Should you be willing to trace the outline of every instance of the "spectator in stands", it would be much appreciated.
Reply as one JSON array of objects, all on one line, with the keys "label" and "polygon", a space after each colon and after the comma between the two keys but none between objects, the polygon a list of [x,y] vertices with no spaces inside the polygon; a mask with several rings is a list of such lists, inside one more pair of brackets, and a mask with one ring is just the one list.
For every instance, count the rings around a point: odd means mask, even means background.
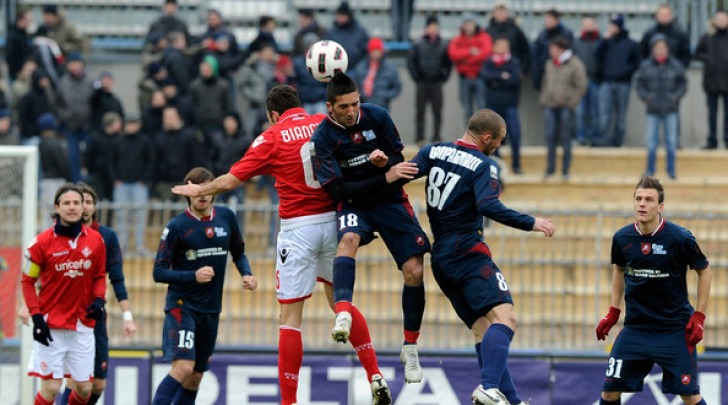
[{"label": "spectator in stands", "polygon": [[175,107],[177,110],[181,118],[190,129],[196,125],[196,113],[191,99],[188,95],[180,93],[176,84],[171,80],[168,79],[162,82],[162,90],[166,99],[166,105]]},{"label": "spectator in stands", "polygon": [[203,133],[207,137],[211,136],[211,132],[220,132],[222,128],[223,115],[228,111],[232,111],[232,105],[230,97],[230,93],[226,83],[219,78],[219,69],[217,59],[211,55],[207,55],[203,59],[199,66],[200,70],[200,75],[192,83],[190,87],[190,95],[196,117],[197,126]]},{"label": "spectator in stands", "polygon": [[147,43],[151,43],[152,35],[155,33],[161,34],[162,37],[166,37],[173,32],[178,32],[182,33],[185,39],[186,43],[190,43],[190,36],[187,24],[177,16],[178,10],[178,5],[176,0],[165,0],[162,9],[163,15],[153,22],[150,27],[146,37]]},{"label": "spectator in stands", "polygon": [[655,35],[663,35],[669,47],[669,52],[671,56],[679,61],[687,68],[691,58],[691,53],[689,36],[679,25],[674,19],[672,7],[667,3],[659,5],[655,13],[656,24],[644,33],[640,45],[643,59],[649,59],[652,54],[652,40]]},{"label": "spectator in stands", "polygon": [[543,85],[540,96],[540,103],[544,109],[548,161],[545,176],[549,178],[555,174],[556,146],[559,141],[563,149],[562,172],[562,179],[566,182],[569,178],[569,173],[571,158],[571,148],[575,110],[587,90],[587,79],[586,70],[579,57],[574,55],[570,48],[570,40],[563,37],[552,38],[549,48],[550,60],[545,63],[544,70]]},{"label": "spectator in stands", "polygon": [[425,31],[423,37],[412,45],[407,55],[407,66],[411,77],[416,84],[415,141],[421,146],[425,140],[425,115],[428,104],[432,107],[433,118],[433,134],[431,138],[431,142],[439,142],[441,138],[443,95],[443,86],[449,77],[452,67],[447,51],[448,43],[440,35],[440,25],[436,16],[428,16],[425,25]]},{"label": "spectator in stands", "polygon": [[701,37],[696,51],[695,58],[705,63],[703,71],[703,88],[707,96],[709,133],[703,149],[716,149],[718,145],[717,134],[718,106],[719,97],[723,97],[723,115],[724,119],[723,132],[724,147],[728,148],[728,12],[719,10],[712,19],[708,32]]},{"label": "spectator in stands", "polygon": [[13,145],[17,142],[13,135],[11,131],[12,128],[11,111],[8,107],[4,108],[0,108],[0,145]]},{"label": "spectator in stands", "polygon": [[593,146],[621,147],[624,139],[626,128],[626,115],[631,86],[632,76],[639,66],[640,58],[638,44],[630,38],[629,33],[625,28],[625,22],[622,14],[611,14],[606,36],[596,51],[596,60],[600,68],[599,73],[601,81],[598,92],[599,118],[598,137],[592,140]]},{"label": "spectator in stands", "polygon": [[32,44],[32,38],[27,30],[32,23],[33,15],[32,10],[25,8],[18,8],[16,14],[16,20],[9,28],[7,35],[5,47],[5,59],[7,63],[10,82],[14,81],[22,69],[24,63],[33,56],[34,52]]},{"label": "spectator in stands", "polygon": [[379,38],[370,38],[368,45],[368,56],[362,60],[351,70],[350,74],[351,78],[357,82],[361,90],[360,94],[361,102],[376,104],[385,108],[389,109],[390,102],[400,94],[401,90],[401,84],[396,67],[385,57],[384,42]]},{"label": "spectator in stands", "polygon": [[20,98],[18,105],[18,119],[20,142],[23,145],[38,145],[40,138],[40,131],[37,126],[38,119],[44,114],[53,112],[55,101],[55,94],[49,78],[45,72],[41,70],[36,70],[32,72],[31,88],[25,95]]},{"label": "spectator in stands", "polygon": [[141,79],[138,85],[139,110],[143,112],[149,106],[153,92],[161,89],[162,85],[168,78],[168,74],[165,67],[162,64],[155,62],[148,65],[145,77]]},{"label": "spectator in stands", "polygon": [[400,0],[391,2],[392,39],[395,41],[410,41],[410,25],[411,19],[414,13],[414,4],[415,0]]},{"label": "spectator in stands", "polygon": [[565,26],[560,22],[561,13],[555,9],[549,9],[544,15],[544,28],[535,41],[532,48],[533,54],[532,60],[533,64],[532,71],[532,78],[535,90],[541,90],[542,83],[546,62],[551,59],[550,52],[550,44],[553,38],[560,37],[566,39],[569,47],[573,41],[573,33]]},{"label": "spectator in stands", "polygon": [[[308,71],[305,60],[305,53],[295,55],[293,61],[294,75],[294,79],[295,86],[298,91],[303,107],[309,115],[320,113],[327,114],[328,112],[326,105],[326,83],[318,82]],[[315,32],[310,32],[305,35],[301,46],[307,49],[321,38]]]},{"label": "spectator in stands", "polygon": [[349,59],[349,66],[355,66],[367,55],[367,45],[369,40],[369,36],[365,28],[356,21],[350,6],[347,1],[342,1],[335,12],[333,26],[325,33],[324,38],[332,40],[342,45],[346,51]]},{"label": "spectator in stands", "polygon": [[48,29],[44,26],[40,26],[36,32],[34,39],[33,37],[34,58],[39,67],[46,71],[54,86],[57,87],[64,69],[66,58],[57,42],[55,40],[48,37]]},{"label": "spectator in stands", "polygon": [[153,136],[162,131],[163,127],[163,111],[167,106],[167,100],[163,91],[160,89],[152,92],[149,105],[148,107],[144,109],[142,116],[143,126],[143,132],[149,136]]},{"label": "spectator in stands", "polygon": [[[134,240],[136,252],[142,254],[147,252],[144,243],[144,236],[147,219],[147,205],[149,198],[149,189],[153,177],[154,163],[156,156],[156,151],[149,135],[141,132],[141,120],[136,116],[130,116],[125,119],[123,134],[116,138],[112,149],[111,164],[111,174],[114,185],[113,194],[113,201],[119,207],[116,211],[116,229],[122,252],[126,252],[129,245],[130,225],[134,223]],[[130,212],[133,212],[135,217],[132,223]]]},{"label": "spectator in stands", "polygon": [[481,29],[477,24],[474,15],[466,15],[461,23],[459,35],[452,39],[448,47],[448,54],[460,77],[459,97],[463,108],[464,119],[466,124],[474,110],[484,109],[486,102],[485,86],[479,75],[483,62],[489,58],[492,52],[492,40],[489,34]]},{"label": "spectator in stands", "polygon": [[308,34],[313,34],[316,39],[317,40],[312,42],[314,43],[323,38],[325,32],[324,28],[320,26],[315,16],[313,9],[307,8],[302,8],[298,10],[298,26],[299,28],[294,37],[294,41],[292,55],[295,59],[296,56],[302,55],[307,51],[310,46],[307,41],[304,41],[304,38],[312,38]]},{"label": "spectator in stands", "polygon": [[247,55],[250,55],[261,50],[264,44],[272,45],[277,54],[280,50],[274,36],[274,32],[277,27],[277,22],[274,17],[267,15],[262,15],[259,19],[258,25],[259,29],[257,36],[249,45]]},{"label": "spectator in stands", "polygon": [[[22,67],[11,84],[10,99],[10,106],[12,113],[12,119],[14,123],[19,123],[19,112],[18,112],[20,101],[31,89],[32,85],[32,76],[38,67],[37,64],[33,58],[29,58],[23,63]],[[49,100],[54,101],[53,96]]]},{"label": "spectator in stands", "polygon": [[654,35],[652,39],[652,56],[642,62],[636,75],[636,90],[641,100],[645,103],[647,110],[646,126],[647,164],[645,175],[653,176],[655,172],[656,154],[659,143],[659,128],[661,124],[664,129],[665,144],[667,152],[667,174],[672,179],[676,179],[675,154],[677,150],[679,102],[687,90],[687,80],[683,63],[669,54],[669,40],[661,35]]},{"label": "spectator in stands", "polygon": [[170,80],[176,85],[180,93],[187,94],[191,81],[196,75],[192,59],[187,48],[188,43],[184,34],[178,31],[174,31],[168,34],[168,45],[163,52],[160,62],[164,65],[169,75]]},{"label": "spectator in stands", "polygon": [[102,117],[108,112],[115,112],[121,116],[122,120],[124,119],[124,109],[121,101],[114,93],[114,78],[110,71],[102,71],[99,75],[98,79],[94,84],[95,90],[91,99],[91,131],[97,132],[102,130]]},{"label": "spectator in stands", "polygon": [[484,80],[488,95],[487,107],[501,116],[505,120],[507,132],[505,136],[511,148],[511,167],[514,174],[521,174],[520,151],[521,138],[520,123],[518,117],[518,106],[522,73],[519,60],[510,51],[510,45],[507,38],[502,37],[495,40],[492,56],[484,63],[479,76]]},{"label": "spectator in stands", "polygon": [[80,53],[70,53],[67,59],[66,72],[58,83],[56,106],[61,122],[64,135],[68,143],[72,181],[77,182],[81,180],[81,145],[87,141],[89,126],[91,119],[91,98],[94,90],[93,81],[86,73],[84,61]]},{"label": "spectator in stands", "polygon": [[[242,123],[239,115],[235,112],[227,112],[223,119],[223,132],[213,138],[213,143],[215,150],[215,157],[213,160],[213,172],[216,177],[228,173],[233,164],[242,158],[249,148],[252,142],[251,138],[244,133]],[[246,186],[242,185],[228,192],[221,194],[217,197],[220,201],[227,203],[233,196],[236,200],[237,204],[244,204],[246,193]],[[244,212],[236,212],[241,230],[244,233]]]},{"label": "spectator in stands", "polygon": [[52,113],[48,112],[41,115],[37,120],[36,126],[41,136],[39,147],[40,167],[42,177],[39,184],[40,192],[40,225],[44,228],[48,227],[52,225],[52,204],[50,203],[56,190],[65,183],[70,181],[71,176],[69,163],[67,143],[58,133],[58,123],[56,118]]},{"label": "spectator in stands", "polygon": [[177,108],[168,105],[163,112],[163,130],[154,137],[155,149],[155,177],[153,189],[156,196],[165,201],[171,200],[175,201],[179,200],[179,196],[173,194],[170,189],[181,180],[192,167],[191,163],[195,157],[192,141],[192,135],[181,118]]},{"label": "spectator in stands", "polygon": [[160,32],[152,32],[147,38],[147,42],[144,46],[141,53],[141,67],[143,72],[148,72],[149,66],[153,63],[162,63],[162,59],[165,49],[170,45],[166,35],[164,35]]},{"label": "spectator in stands", "polygon": [[223,35],[228,38],[228,43],[227,48],[229,53],[237,56],[240,55],[240,48],[234,35],[225,25],[220,11],[215,9],[209,9],[207,12],[207,29],[197,38],[197,42],[201,44],[203,48],[213,51],[217,50],[216,42],[218,38]]},{"label": "spectator in stands", "polygon": [[591,145],[592,141],[596,139],[599,128],[598,109],[598,98],[600,71],[601,66],[596,57],[596,52],[602,41],[595,19],[592,15],[584,15],[581,21],[581,32],[578,38],[574,40],[573,49],[574,54],[580,58],[586,68],[588,81],[587,91],[576,110],[576,139],[580,145]]},{"label": "spectator in stands", "polygon": [[523,31],[519,26],[516,20],[511,16],[508,8],[506,2],[501,2],[494,7],[488,28],[486,30],[491,36],[493,41],[500,38],[506,38],[510,45],[510,52],[519,62],[523,76],[527,75],[530,71],[531,65],[531,54],[529,42]]},{"label": "spectator in stands", "polygon": [[45,5],[43,8],[43,26],[47,31],[47,37],[55,41],[60,48],[64,56],[68,57],[71,53],[79,53],[87,56],[89,49],[89,45],[87,41],[81,34],[74,25],[67,20],[61,13],[57,5]]},{"label": "spectator in stands", "polygon": [[[115,112],[106,112],[102,118],[102,127],[101,131],[95,132],[91,135],[86,151],[85,159],[88,172],[88,182],[96,191],[100,200],[111,200],[113,197],[114,181],[113,170],[113,153],[117,139],[119,138],[122,130],[123,121],[121,115]],[[136,157],[141,160],[141,155]]]},{"label": "spectator in stands", "polygon": [[[286,56],[278,54],[272,44],[266,42],[258,52],[252,54],[238,73],[236,80],[243,97],[248,103],[248,115],[242,118],[252,125],[259,119],[265,119],[265,102],[269,89],[276,84],[286,84],[293,75],[293,65]],[[252,132],[254,128],[250,127],[248,132]],[[353,66],[349,60],[349,66]]]}]

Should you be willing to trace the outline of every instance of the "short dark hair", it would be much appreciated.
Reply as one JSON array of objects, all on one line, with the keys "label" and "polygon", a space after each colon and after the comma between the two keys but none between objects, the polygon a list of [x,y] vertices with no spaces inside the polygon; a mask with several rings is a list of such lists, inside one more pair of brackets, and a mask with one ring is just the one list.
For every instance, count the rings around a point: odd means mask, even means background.
[{"label": "short dark hair", "polygon": [[557,10],[553,8],[548,10],[545,13],[545,15],[548,15],[558,20],[561,18],[561,13]]},{"label": "short dark hair", "polygon": [[[190,182],[194,184],[202,184],[209,181],[213,181],[215,178],[213,174],[207,169],[203,167],[195,167],[188,172],[183,180],[183,184]],[[185,197],[189,206],[191,201],[189,197],[185,196]]]},{"label": "short dark hair", "polygon": [[653,189],[657,191],[658,195],[658,203],[664,203],[664,189],[658,178],[650,176],[643,176],[638,182],[635,188],[635,192],[638,189]]},{"label": "short dark hair", "polygon": [[299,16],[300,15],[310,18],[313,18],[314,16],[314,10],[310,8],[302,8],[298,9]]},{"label": "short dark hair", "polygon": [[477,111],[469,118],[467,125],[467,131],[475,135],[480,135],[489,134],[499,137],[506,125],[505,120],[498,114],[492,110],[485,108]]},{"label": "short dark hair", "polygon": [[327,85],[326,90],[326,100],[333,105],[336,101],[337,97],[340,96],[359,91],[357,83],[347,75],[341,71],[337,71]]},{"label": "short dark hair", "polygon": [[266,110],[269,112],[275,112],[282,114],[289,109],[301,107],[301,103],[299,95],[296,89],[288,85],[278,85],[271,89],[266,99]]},{"label": "short dark hair", "polygon": [[564,50],[570,48],[570,42],[566,37],[559,35],[550,40],[549,45],[552,45]]},{"label": "short dark hair", "polygon": [[59,205],[61,196],[68,192],[77,192],[81,197],[82,202],[83,200],[83,193],[80,188],[76,185],[72,183],[66,183],[60,187],[56,192],[54,198],[54,205]]},{"label": "short dark hair", "polygon": [[267,15],[261,15],[259,19],[259,28],[261,28],[268,24],[268,23],[276,21],[275,20],[275,18],[271,16]]}]

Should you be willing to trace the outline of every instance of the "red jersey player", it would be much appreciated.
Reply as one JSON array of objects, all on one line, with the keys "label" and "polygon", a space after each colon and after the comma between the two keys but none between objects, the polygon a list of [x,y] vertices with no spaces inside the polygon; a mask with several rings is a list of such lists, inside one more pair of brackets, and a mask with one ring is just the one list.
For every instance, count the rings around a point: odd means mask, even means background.
[{"label": "red jersey player", "polygon": [[[90,395],[94,365],[95,345],[94,330],[95,322],[103,316],[103,306],[106,289],[105,276],[106,251],[102,237],[99,233],[82,224],[83,194],[77,186],[67,183],[56,192],[54,201],[55,217],[54,226],[41,233],[31,242],[27,252],[28,262],[21,281],[24,298],[33,322],[33,336],[35,340],[28,369],[28,375],[41,378],[40,390],[35,399],[34,405],[52,405],[61,386],[62,377],[69,374],[76,383],[76,388],[69,398],[69,405],[85,404]],[[36,294],[35,283],[39,279],[42,286],[40,294]]]},{"label": "red jersey player", "polygon": [[[335,203],[314,177],[310,159],[312,146],[309,141],[317,125],[326,117],[322,114],[307,115],[301,106],[298,94],[291,86],[275,86],[270,92],[266,101],[267,114],[272,126],[256,138],[243,158],[232,166],[230,172],[205,185],[186,184],[173,188],[174,193],[191,197],[228,192],[256,175],[269,174],[276,178],[276,188],[280,198],[279,211],[281,226],[277,241],[276,290],[281,309],[279,336],[279,380],[283,405],[295,404],[299,373],[303,356],[301,328],[304,301],[311,295],[317,280],[323,282],[329,302],[333,310],[332,268],[337,246],[337,237]],[[390,391],[381,375],[365,318],[357,309],[353,308],[353,321],[350,339],[366,372],[371,385],[374,404],[391,404]]]}]

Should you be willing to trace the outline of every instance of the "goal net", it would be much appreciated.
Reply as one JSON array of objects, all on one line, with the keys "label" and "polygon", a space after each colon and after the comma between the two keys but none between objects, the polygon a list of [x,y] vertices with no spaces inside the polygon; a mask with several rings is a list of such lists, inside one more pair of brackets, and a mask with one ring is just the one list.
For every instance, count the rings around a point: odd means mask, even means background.
[{"label": "goal net", "polygon": [[33,393],[33,381],[24,374],[32,343],[32,330],[22,326],[16,315],[20,305],[24,305],[20,288],[20,277],[23,266],[23,250],[37,233],[38,155],[36,147],[17,146],[0,146],[0,224],[0,301],[0,390],[3,404],[21,404],[32,403]]}]

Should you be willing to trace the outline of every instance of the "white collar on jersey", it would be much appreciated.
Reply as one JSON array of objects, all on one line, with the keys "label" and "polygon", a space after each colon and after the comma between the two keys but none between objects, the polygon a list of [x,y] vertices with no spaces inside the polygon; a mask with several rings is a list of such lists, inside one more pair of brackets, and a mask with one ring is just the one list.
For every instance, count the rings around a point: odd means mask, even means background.
[{"label": "white collar on jersey", "polygon": [[[665,221],[663,217],[660,217],[660,221],[657,227],[656,228],[649,236],[653,236],[660,231],[664,227]],[[634,223],[634,227],[637,233],[641,235],[642,236],[646,236],[649,234],[642,234],[639,228],[638,223],[636,220]]]},{"label": "white collar on jersey", "polygon": [[186,210],[186,214],[196,220],[201,222],[204,221],[210,221],[214,219],[215,213],[215,207],[213,206],[211,210],[211,212],[209,216],[204,217],[200,217],[192,213],[188,206]]}]

